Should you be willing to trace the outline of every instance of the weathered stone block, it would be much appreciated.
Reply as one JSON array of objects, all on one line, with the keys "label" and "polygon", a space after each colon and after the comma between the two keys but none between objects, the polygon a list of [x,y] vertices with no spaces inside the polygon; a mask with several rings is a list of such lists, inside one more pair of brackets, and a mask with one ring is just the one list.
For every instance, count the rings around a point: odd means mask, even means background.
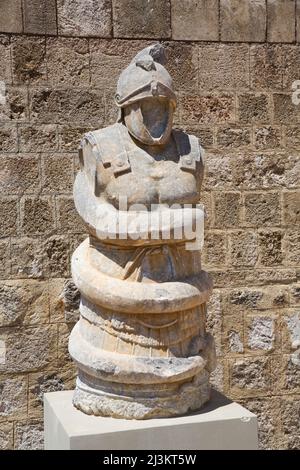
[{"label": "weathered stone block", "polygon": [[222,352],[221,345],[222,319],[221,296],[220,292],[215,289],[209,300],[207,307],[206,325],[207,331],[213,335],[215,342],[216,348],[216,352],[217,356],[221,356]]},{"label": "weathered stone block", "polygon": [[44,273],[43,264],[43,258],[41,250],[41,240],[38,238],[11,238],[11,271],[14,278],[38,278],[43,277]]},{"label": "weathered stone block", "polygon": [[[88,127],[67,125],[65,126],[59,126],[58,130],[59,136],[59,148],[62,152],[78,152],[79,143],[83,135],[87,132],[93,129],[92,127]],[[76,158],[78,154],[76,153]]]},{"label": "weathered stone block", "polygon": [[233,182],[232,171],[233,171],[232,162],[231,158],[225,155],[220,156],[212,154],[207,152],[205,156],[205,169],[204,188],[207,190],[217,189],[224,190],[229,190],[234,188]]},{"label": "weathered stone block", "polygon": [[[28,92],[27,88],[23,87],[7,86],[4,90],[0,89],[0,121],[8,121],[12,120],[17,121],[22,121],[27,120],[29,115],[28,108],[28,97],[27,99]],[[3,95],[1,91],[5,91]]]},{"label": "weathered stone block", "polygon": [[262,126],[264,127],[254,128],[254,144],[255,148],[263,150],[271,149],[275,149],[281,146],[281,127]]},{"label": "weathered stone block", "polygon": [[60,123],[72,122],[76,124],[81,124],[86,126],[93,125],[101,125],[105,120],[105,103],[103,91],[95,89],[83,88],[80,89],[70,88],[57,89],[45,88],[43,89],[31,90],[30,95],[30,108],[32,121],[40,123],[51,123],[55,122]]},{"label": "weathered stone block", "polygon": [[300,169],[300,162],[296,153],[279,153],[278,151],[267,154],[252,154],[248,153],[243,155],[236,155],[230,159],[230,163],[232,174],[232,181],[235,188],[246,189],[271,189],[275,187],[279,187],[294,188],[298,186],[298,177]]},{"label": "weathered stone block", "polygon": [[[1,63],[0,76],[0,80],[5,82],[6,83],[11,83],[12,79],[11,73],[10,54],[10,40],[7,36],[3,35],[2,37],[0,34],[0,57]],[[1,20],[0,18],[0,22],[1,24]]]},{"label": "weathered stone block", "polygon": [[50,319],[51,323],[62,323],[66,322],[75,323],[79,318],[79,312],[80,294],[78,290],[72,280],[60,279],[54,279],[49,282],[50,302]]},{"label": "weathered stone block", "polygon": [[279,230],[261,230],[258,235],[259,237],[259,264],[266,266],[281,265],[283,260],[282,245],[282,239],[283,233]]},{"label": "weathered stone block", "polygon": [[236,192],[213,192],[214,208],[214,213],[213,226],[217,228],[224,228],[235,227],[239,226],[240,222],[241,212],[241,194]]},{"label": "weathered stone block", "polygon": [[169,38],[171,34],[170,1],[168,0],[113,0],[113,20],[114,37],[137,38]]},{"label": "weathered stone block", "polygon": [[51,197],[25,197],[21,202],[21,229],[24,234],[45,234],[46,232],[50,232],[54,230],[55,224],[54,202]]},{"label": "weathered stone block", "polygon": [[1,338],[0,341],[0,364],[5,364],[6,358],[6,345],[5,340]]},{"label": "weathered stone block", "polygon": [[74,326],[74,323],[70,323],[66,324],[59,324],[58,327],[58,366],[66,366],[70,363],[72,363],[72,360],[69,354],[68,347],[68,345],[70,334]]},{"label": "weathered stone block", "polygon": [[112,27],[111,18],[111,4],[110,0],[85,0],[83,3],[82,0],[57,0],[58,31],[59,35],[74,36],[88,36],[111,37],[111,31]]},{"label": "weathered stone block", "polygon": [[[283,79],[283,87],[287,92],[291,94],[292,90],[292,86],[295,81],[299,80],[300,56],[299,45],[283,45],[282,48],[284,60],[283,61],[284,68]],[[294,123],[289,123],[292,124]]]},{"label": "weathered stone block", "polygon": [[88,40],[84,39],[62,38],[47,38],[47,65],[48,79],[51,84],[56,85],[88,86],[90,81],[89,60],[89,49]]},{"label": "weathered stone block", "polygon": [[33,422],[27,421],[21,422],[15,424],[15,439],[14,450],[43,450],[44,446],[43,423],[34,421]]},{"label": "weathered stone block", "polygon": [[218,0],[190,0],[183,2],[179,0],[171,0],[172,35],[173,38],[177,40],[192,40],[213,41],[217,41],[219,37]]},{"label": "weathered stone block", "polygon": [[282,344],[284,352],[293,352],[300,347],[300,313],[298,309],[291,309],[286,311],[282,317]]},{"label": "weathered stone block", "polygon": [[189,90],[198,90],[198,58],[199,48],[194,44],[190,44],[179,42],[170,41],[165,43],[164,45],[168,59],[168,64],[167,68],[173,79],[175,89],[178,91]]},{"label": "weathered stone block", "polygon": [[280,205],[280,196],[278,192],[263,192],[259,193],[255,192],[245,193],[245,226],[251,226],[280,225],[281,220]]},{"label": "weathered stone block", "polygon": [[261,398],[256,399],[246,399],[245,406],[258,417],[258,422],[259,448],[264,450],[271,449],[279,449],[278,435],[278,431],[280,424],[280,402],[278,398],[271,398],[267,399]]},{"label": "weathered stone block", "polygon": [[5,360],[0,363],[0,371],[4,371],[8,373],[35,371],[51,364],[55,365],[57,353],[57,330],[55,325],[49,326],[44,326],[21,328],[14,327],[2,328],[0,334],[0,340],[4,342],[6,350]]},{"label": "weathered stone block", "polygon": [[70,275],[70,250],[69,241],[67,237],[52,236],[44,241],[43,248],[43,253],[44,269],[48,276],[53,277],[66,277]]},{"label": "weathered stone block", "polygon": [[0,194],[13,194],[34,193],[38,191],[40,186],[39,177],[39,161],[37,157],[33,155],[19,155],[10,156],[6,155],[1,155],[1,166],[0,189]]},{"label": "weathered stone block", "polygon": [[234,314],[229,316],[224,316],[222,324],[222,350],[223,354],[230,355],[238,355],[244,353],[244,322],[243,313],[239,312],[238,314]]},{"label": "weathered stone block", "polygon": [[282,89],[283,71],[283,48],[279,45],[271,45],[267,44],[265,45],[252,45],[250,48],[250,65],[251,87],[254,89],[274,89],[280,90]]},{"label": "weathered stone block", "polygon": [[10,265],[10,239],[8,238],[1,238],[0,241],[0,278],[8,278],[10,275],[11,266]]},{"label": "weathered stone block", "polygon": [[11,422],[3,422],[5,423],[1,423],[0,432],[0,449],[3,450],[12,450],[13,448],[13,423]]},{"label": "weathered stone block", "polygon": [[244,94],[238,95],[238,117],[239,121],[245,123],[250,124],[254,122],[269,122],[270,118],[268,96],[260,93],[252,94]]},{"label": "weathered stone block", "polygon": [[211,373],[210,378],[210,383],[213,388],[218,391],[223,392],[225,391],[225,387],[224,380],[225,382],[224,375],[225,377],[224,370],[224,366],[223,362],[219,359],[218,361],[217,359],[217,364],[215,370]]},{"label": "weathered stone block", "polygon": [[0,32],[17,33],[21,33],[23,29],[22,20],[22,13],[21,0],[1,0],[1,5],[0,28]]},{"label": "weathered stone block", "polygon": [[296,230],[288,229],[285,233],[283,241],[284,259],[284,263],[288,266],[299,266],[300,262],[300,235],[299,230],[295,229]]},{"label": "weathered stone block", "polygon": [[266,37],[266,4],[264,0],[220,0],[221,41],[258,42],[264,42]]},{"label": "weathered stone block", "polygon": [[28,383],[27,377],[23,376],[14,377],[8,377],[2,376],[0,382],[0,418],[4,417],[8,419],[21,419],[27,416],[27,405]]},{"label": "weathered stone block", "polygon": [[204,230],[208,229],[210,227],[212,220],[212,197],[210,192],[204,191],[201,194],[201,202],[204,206],[205,217],[204,220],[205,228]]},{"label": "weathered stone block", "polygon": [[234,100],[232,95],[223,95],[212,94],[208,95],[184,95],[181,99],[181,114],[182,118],[186,123],[193,124],[202,123],[206,124],[210,123],[211,125],[233,122],[235,117]]},{"label": "weathered stone block", "polygon": [[258,352],[261,354],[264,352],[269,353],[274,352],[275,348],[276,349],[280,350],[280,346],[277,329],[278,327],[276,323],[277,319],[276,315],[246,315],[246,346],[249,352]]},{"label": "weathered stone block", "polygon": [[300,412],[300,396],[294,397],[281,397],[281,421],[284,434],[287,440],[287,448],[290,449],[298,450],[300,442],[299,443],[300,422],[299,418]]},{"label": "weathered stone block", "polygon": [[267,0],[267,40],[270,42],[293,42],[295,39],[295,0]]},{"label": "weathered stone block", "polygon": [[300,393],[300,351],[298,347],[298,350],[293,352],[292,354],[284,354],[280,356],[275,356],[273,360],[273,365],[274,381],[276,384],[276,391],[280,391],[286,393]]},{"label": "weathered stone block", "polygon": [[73,197],[61,196],[62,197],[57,197],[56,201],[58,224],[59,229],[65,232],[78,233],[85,233],[86,229],[81,219],[78,215],[74,205]]},{"label": "weathered stone block", "polygon": [[206,232],[204,247],[203,254],[203,264],[207,267],[213,268],[222,266],[223,267],[226,262],[226,237],[225,233],[215,232]]},{"label": "weathered stone block", "polygon": [[273,94],[274,112],[274,122],[277,124],[285,124],[290,125],[291,123],[295,124],[300,123],[300,106],[293,104],[292,99],[291,93],[285,94],[276,93]]},{"label": "weathered stone block", "polygon": [[185,126],[183,123],[182,128],[183,130],[188,133],[196,136],[199,140],[202,147],[206,149],[210,147],[213,147],[214,143],[214,133],[213,129],[207,127],[189,126]]},{"label": "weathered stone block", "polygon": [[239,230],[240,231],[232,232],[229,236],[229,251],[231,263],[234,266],[255,266],[258,256],[257,236],[255,232],[247,232]]},{"label": "weathered stone block", "polygon": [[74,180],[74,161],[72,154],[60,154],[56,153],[56,154],[42,156],[42,174],[41,178],[42,190],[45,193],[53,194],[54,193],[72,193],[72,187]]},{"label": "weathered stone block", "polygon": [[239,148],[249,146],[251,142],[251,131],[249,128],[224,127],[217,129],[216,139],[217,137],[217,145],[223,148]]},{"label": "weathered stone block", "polygon": [[46,73],[46,46],[44,38],[35,37],[17,36],[12,38],[12,67],[14,84],[20,84],[27,83],[36,84],[45,82],[47,78]]},{"label": "weathered stone block", "polygon": [[300,127],[298,126],[284,126],[284,134],[285,144],[287,148],[297,148],[297,150],[300,146]]},{"label": "weathered stone block", "polygon": [[48,371],[29,374],[29,384],[28,407],[28,414],[30,418],[42,418],[43,414],[43,397],[44,393],[73,389],[75,386],[75,374],[76,376],[75,368],[66,367],[63,369],[58,371],[54,369]]},{"label": "weathered stone block", "polygon": [[17,128],[15,124],[5,123],[1,124],[0,122],[0,152],[10,152],[8,153],[14,152],[18,152],[18,143]]},{"label": "weathered stone block", "polygon": [[23,6],[24,32],[32,34],[53,35],[57,35],[56,10],[56,0],[22,0]]},{"label": "weathered stone block", "polygon": [[290,285],[290,301],[291,305],[300,305],[300,284]]},{"label": "weathered stone block", "polygon": [[10,235],[15,234],[17,230],[18,220],[18,202],[16,198],[12,197],[1,197],[0,201],[0,210],[1,230],[1,236],[6,236]]},{"label": "weathered stone block", "polygon": [[300,42],[300,0],[296,0],[296,27],[297,25],[296,38],[297,42]]},{"label": "weathered stone block", "polygon": [[49,321],[49,310],[48,287],[46,282],[30,280],[9,280],[9,281],[0,281],[0,297],[1,301],[0,306],[0,326],[6,326],[22,324],[26,325],[30,325],[46,323]]},{"label": "weathered stone block", "polygon": [[296,268],[285,268],[277,270],[266,268],[264,269],[259,267],[254,270],[253,269],[233,270],[214,270],[213,272],[214,286],[220,288],[224,288],[224,285],[234,288],[238,287],[242,287],[245,285],[260,286],[273,283],[275,284],[282,283],[289,283],[296,282],[297,279]]},{"label": "weathered stone block", "polygon": [[202,45],[199,45],[199,86],[200,90],[213,90],[217,89],[224,90],[249,89],[249,46],[245,44],[216,44]]},{"label": "weathered stone block", "polygon": [[18,127],[19,135],[19,143],[21,152],[46,152],[50,151],[57,150],[58,146],[57,126],[55,124],[43,125],[42,126],[25,124]]},{"label": "weathered stone block", "polygon": [[231,387],[230,389],[232,397],[238,396],[240,397],[270,395],[272,384],[272,378],[270,370],[270,358],[266,357],[255,357],[251,358],[248,357],[236,360],[231,362],[230,367],[230,381]]},{"label": "weathered stone block", "polygon": [[291,191],[289,192],[283,192],[282,196],[283,198],[283,220],[285,225],[295,225],[300,224],[300,191]]},{"label": "weathered stone block", "polygon": [[252,287],[250,288],[242,287],[225,291],[222,296],[222,303],[224,316],[225,315],[241,314],[241,312],[250,312],[254,310],[266,310],[270,309],[273,311],[288,306],[289,300],[289,294],[286,286],[275,285],[277,286],[259,287]]}]

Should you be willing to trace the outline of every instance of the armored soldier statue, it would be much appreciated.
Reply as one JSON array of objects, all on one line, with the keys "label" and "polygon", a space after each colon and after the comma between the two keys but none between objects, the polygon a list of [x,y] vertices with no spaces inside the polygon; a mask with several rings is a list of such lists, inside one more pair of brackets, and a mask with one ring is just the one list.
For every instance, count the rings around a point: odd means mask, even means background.
[{"label": "armored soldier statue", "polygon": [[[77,248],[72,259],[72,272],[74,281],[81,293],[80,319],[70,335],[69,350],[78,368],[78,377],[73,399],[74,406],[88,414],[134,419],[174,416],[199,409],[210,397],[209,374],[215,367],[215,349],[213,339],[205,330],[206,303],[212,290],[212,282],[208,274],[201,269],[201,250],[188,248],[188,243],[194,240],[186,234],[185,224],[194,227],[196,221],[203,222],[204,212],[199,204],[201,183],[203,178],[203,151],[197,138],[172,128],[176,102],[171,78],[164,66],[165,58],[163,47],[158,44],[140,51],[119,77],[115,100],[119,110],[118,122],[106,128],[87,133],[82,140],[79,152],[81,168],[77,176],[74,188],[75,205],[89,232],[89,237]],[[162,225],[155,224],[155,216],[159,216]]]}]

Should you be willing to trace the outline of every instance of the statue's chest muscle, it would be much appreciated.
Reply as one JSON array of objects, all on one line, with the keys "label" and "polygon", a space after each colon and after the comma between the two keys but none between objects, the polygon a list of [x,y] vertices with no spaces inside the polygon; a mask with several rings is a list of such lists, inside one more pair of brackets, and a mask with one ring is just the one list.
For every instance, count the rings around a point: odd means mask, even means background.
[{"label": "statue's chest muscle", "polygon": [[115,205],[119,203],[121,197],[126,197],[129,204],[134,204],[138,203],[147,205],[151,204],[164,203],[172,204],[177,202],[194,203],[198,201],[199,196],[197,180],[194,174],[187,172],[181,170],[178,162],[168,161],[154,161],[149,159],[149,161],[141,161],[137,163],[133,160],[131,163],[131,171],[112,179],[106,187],[106,194],[108,199]]}]

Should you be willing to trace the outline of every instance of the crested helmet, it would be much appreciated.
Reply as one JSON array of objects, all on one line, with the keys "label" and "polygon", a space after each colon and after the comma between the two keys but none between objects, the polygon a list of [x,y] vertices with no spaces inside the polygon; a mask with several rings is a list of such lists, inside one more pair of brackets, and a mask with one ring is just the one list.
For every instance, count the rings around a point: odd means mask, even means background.
[{"label": "crested helmet", "polygon": [[176,108],[176,96],[173,89],[172,79],[164,66],[166,62],[166,57],[164,49],[161,44],[155,44],[144,49],[135,56],[129,65],[122,72],[118,80],[115,98],[116,105],[121,109],[135,102],[144,98],[149,98],[153,96],[158,97],[164,97],[169,99],[172,104],[174,109]]}]

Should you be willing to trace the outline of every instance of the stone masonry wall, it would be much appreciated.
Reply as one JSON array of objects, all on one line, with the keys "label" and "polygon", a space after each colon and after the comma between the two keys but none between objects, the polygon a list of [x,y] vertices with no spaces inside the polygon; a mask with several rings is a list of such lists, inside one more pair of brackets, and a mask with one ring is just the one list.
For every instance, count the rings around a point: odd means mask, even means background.
[{"label": "stone masonry wall", "polygon": [[176,124],[198,135],[206,149],[206,177],[202,197],[208,212],[203,266],[213,274],[215,288],[209,308],[208,323],[217,343],[218,366],[213,378],[215,386],[256,413],[259,418],[260,445],[264,448],[299,448],[300,378],[300,285],[298,281],[300,262],[300,181],[300,107],[292,103],[291,86],[300,76],[300,1],[285,0],[0,0],[0,373],[0,449],[42,448],[42,398],[44,392],[73,388],[75,372],[67,351],[68,336],[77,316],[78,294],[70,280],[70,256],[84,236],[84,229],[73,208],[72,185],[78,166],[76,150],[80,136],[87,130],[101,127],[114,122],[116,115],[113,98],[117,76],[139,49],[160,39],[166,44],[169,54],[169,69],[174,78],[179,100]]}]

